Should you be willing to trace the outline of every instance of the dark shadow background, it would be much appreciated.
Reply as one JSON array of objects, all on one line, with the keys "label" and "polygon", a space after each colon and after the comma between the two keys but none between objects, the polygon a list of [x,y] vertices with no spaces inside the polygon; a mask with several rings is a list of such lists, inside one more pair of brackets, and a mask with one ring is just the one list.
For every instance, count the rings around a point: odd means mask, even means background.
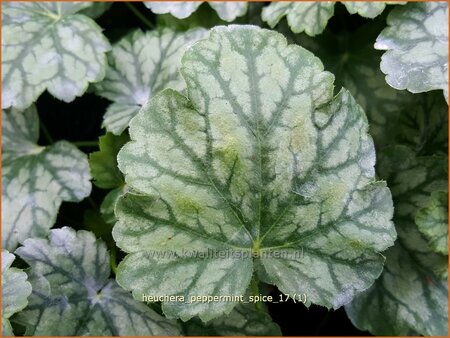
[{"label": "dark shadow background", "polygon": [[[99,97],[91,93],[86,93],[81,97],[68,104],[54,98],[46,92],[36,101],[41,121],[46,127],[53,141],[64,139],[70,141],[94,141],[106,132],[101,127],[102,117],[109,104],[108,100]],[[281,328],[283,335],[292,336],[305,335],[312,336],[316,335],[327,336],[366,336],[371,334],[356,329],[347,317],[343,308],[336,311],[329,311],[323,307],[313,305],[308,309],[302,304],[289,302],[276,304],[272,303],[267,304],[269,312],[273,319]],[[109,10],[95,21],[104,29],[104,34],[113,42],[136,28],[148,29],[123,2],[115,2]],[[89,199],[86,199],[80,203],[64,203],[60,209],[55,227],[69,226],[78,229],[84,228],[86,211],[98,213],[98,207],[108,191],[93,186],[93,191]],[[327,29],[337,33],[347,30],[354,30],[371,20],[355,15],[349,15],[342,4],[337,3],[335,7],[335,14],[328,23]],[[152,22],[156,23],[156,17],[141,2],[132,4]],[[269,287],[268,292],[278,299],[279,292],[275,287]],[[49,140],[42,133],[38,144],[43,145],[49,144]],[[84,147],[80,149],[88,154],[97,150],[97,147]],[[118,252],[117,261],[122,259],[123,253]],[[201,9],[208,11],[204,7],[209,5],[203,4]],[[211,10],[210,15],[216,15]],[[109,246],[115,245],[109,241]]]}]

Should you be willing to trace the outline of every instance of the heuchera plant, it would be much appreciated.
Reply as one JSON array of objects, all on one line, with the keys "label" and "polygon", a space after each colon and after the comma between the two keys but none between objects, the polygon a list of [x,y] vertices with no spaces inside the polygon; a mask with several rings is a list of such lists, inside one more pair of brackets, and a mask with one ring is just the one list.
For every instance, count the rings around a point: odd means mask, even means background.
[{"label": "heuchera plant", "polygon": [[[8,2],[2,4],[2,334],[47,336],[262,335],[302,334],[276,315],[296,303],[299,322],[308,308],[345,314],[352,333],[366,331],[376,335],[448,335],[448,6],[446,2],[160,2],[137,3],[79,2]],[[53,107],[65,107],[66,112],[52,112]],[[313,331],[319,323],[304,323]]]}]

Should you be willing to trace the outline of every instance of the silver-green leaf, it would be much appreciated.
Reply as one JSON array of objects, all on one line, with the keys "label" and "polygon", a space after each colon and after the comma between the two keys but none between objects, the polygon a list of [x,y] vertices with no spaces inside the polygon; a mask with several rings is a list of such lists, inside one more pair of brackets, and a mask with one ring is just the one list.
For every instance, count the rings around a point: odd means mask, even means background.
[{"label": "silver-green leaf", "polygon": [[[204,2],[202,1],[181,2],[167,1],[161,2],[144,2],[145,6],[157,14],[162,14],[169,13],[179,19],[183,19],[188,17],[197,10],[199,6]],[[243,15],[247,12],[248,3],[246,2],[232,1],[234,2],[207,2],[217,13],[222,20],[230,22]]]},{"label": "silver-green leaf", "polygon": [[262,10],[262,19],[269,24],[270,27],[274,28],[285,15],[288,23],[293,33],[299,33],[304,31],[307,35],[314,36],[320,34],[325,28],[329,20],[334,14],[334,9],[335,3],[330,1],[326,2],[321,2],[304,1],[300,2],[273,2]]},{"label": "silver-green leaf", "polygon": [[127,36],[114,45],[109,58],[109,66],[104,80],[96,85],[96,93],[114,102],[108,108],[104,116],[103,126],[112,133],[119,135],[127,128],[130,120],[153,95],[167,87],[182,90],[184,85],[179,72],[180,59],[186,47],[206,34],[206,29],[195,29],[185,32],[177,32],[167,29],[143,33],[139,30]]},{"label": "silver-green leaf", "polygon": [[[187,300],[196,295],[244,295],[254,271],[253,255],[272,281],[284,293],[307,293],[307,305],[312,303],[337,308],[349,302],[355,294],[368,288],[382,271],[384,259],[380,252],[392,245],[396,235],[390,220],[393,212],[390,194],[384,182],[376,182],[374,175],[375,154],[364,113],[345,88],[333,99],[333,77],[313,54],[298,46],[288,45],[282,34],[252,26],[233,26],[213,28],[209,37],[190,47],[183,56],[181,71],[187,84],[188,98],[169,88],[155,96],[133,119],[130,126],[131,141],[122,148],[118,156],[119,167],[124,174],[126,182],[135,192],[124,195],[116,205],[117,223],[112,231],[117,245],[129,254],[118,267],[117,282],[138,297],[144,294],[181,296]],[[186,320],[198,315],[204,322],[231,312],[237,302],[218,302],[209,303],[162,302],[165,315]],[[186,254],[206,250],[220,251],[202,257]],[[223,251],[239,253],[226,255]]]},{"label": "silver-green leaf", "polygon": [[428,239],[429,245],[432,249],[441,254],[448,255],[448,192],[437,191],[432,193],[429,201],[424,208],[420,209],[415,218],[419,231]]},{"label": "silver-green leaf", "polygon": [[447,336],[448,328],[448,302],[447,271],[448,257],[434,252],[426,239],[419,231],[415,223],[416,214],[427,202],[433,192],[447,189],[446,157],[416,157],[413,151],[404,146],[387,147],[383,152],[379,162],[379,175],[387,180],[393,195],[395,207],[394,220],[398,234],[398,239],[394,247],[386,251],[386,265],[381,276],[370,289],[355,298],[345,309],[354,324],[361,330],[369,330],[372,334],[379,335],[403,336],[417,334],[428,336]]},{"label": "silver-green leaf", "polygon": [[26,307],[28,303],[28,298],[32,290],[31,285],[27,280],[27,274],[21,270],[16,268],[12,268],[11,265],[16,257],[6,250],[2,250],[2,336],[12,336],[13,332],[9,320],[11,316]]},{"label": "silver-green leaf", "polygon": [[60,141],[48,146],[40,146],[36,144],[39,132],[39,118],[35,107],[31,106],[30,108],[22,112],[13,109],[2,111],[2,150],[3,154],[2,165],[2,243],[4,249],[13,250],[26,239],[32,237],[45,237],[55,221],[59,207],[63,201],[79,202],[90,194],[91,188],[89,167],[86,155],[68,142]]},{"label": "silver-green leaf", "polygon": [[130,294],[119,287],[116,282],[110,279],[109,257],[104,243],[96,239],[92,233],[83,230],[77,232],[69,227],[51,230],[49,239],[27,239],[23,246],[17,249],[16,253],[31,266],[30,280],[33,288],[28,307],[19,314],[16,321],[27,328],[26,335],[75,336],[89,335],[94,336],[179,335],[178,324],[159,315],[142,303],[133,299]]},{"label": "silver-green leaf", "polygon": [[448,2],[416,2],[394,9],[389,15],[387,20],[388,26],[379,36],[375,44],[375,48],[388,51],[382,56],[381,69],[386,75],[386,80],[389,85],[397,89],[406,89],[413,93],[424,92],[441,88],[448,103]]},{"label": "silver-green leaf", "polygon": [[[310,36],[315,36],[322,33],[327,25],[329,20],[334,14],[334,9],[336,2],[326,1],[299,1],[297,2],[273,2],[268,6],[263,9],[262,14],[263,21],[267,22],[269,26],[273,28],[279,23],[282,18],[286,16],[287,21],[289,26],[294,33],[304,32]],[[374,18],[383,12],[387,4],[404,4],[404,2],[346,2],[344,4],[350,14],[358,14],[364,17],[370,18]]]},{"label": "silver-green leaf", "polygon": [[43,91],[47,90],[58,99],[68,102],[72,101],[86,91],[89,83],[99,81],[103,79],[107,62],[105,52],[111,48],[106,38],[102,35],[100,27],[89,17],[76,13],[89,7],[92,3],[86,2],[6,2],[2,7],[2,108],[14,107],[20,109],[24,109],[30,106],[40,95]]}]

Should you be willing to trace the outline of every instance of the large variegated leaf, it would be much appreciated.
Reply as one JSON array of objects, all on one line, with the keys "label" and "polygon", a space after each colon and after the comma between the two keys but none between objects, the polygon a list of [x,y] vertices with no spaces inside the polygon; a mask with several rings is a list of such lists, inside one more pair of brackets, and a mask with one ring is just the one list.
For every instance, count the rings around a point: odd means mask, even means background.
[{"label": "large variegated leaf", "polygon": [[259,310],[255,308],[254,304],[238,304],[229,315],[212,320],[205,324],[198,319],[194,319],[184,324],[184,331],[187,336],[271,336],[281,336],[281,331],[277,324],[273,322],[269,314],[263,310]]},{"label": "large variegated leaf", "polygon": [[16,268],[11,268],[11,265],[16,257],[6,250],[2,250],[2,336],[12,336],[13,332],[9,320],[10,317],[14,314],[25,308],[28,303],[28,297],[31,293],[31,285],[27,280],[27,274],[21,270]]},{"label": "large variegated leaf", "polygon": [[419,211],[416,216],[416,222],[419,230],[428,240],[430,247],[437,252],[448,256],[448,193],[446,192],[437,191],[432,193],[429,201],[426,206]]},{"label": "large variegated leaf", "polygon": [[39,129],[39,121],[36,109],[33,106],[23,112],[14,109],[2,111],[2,150],[3,154],[2,165],[2,247],[13,251],[18,244],[31,237],[42,237],[47,235],[49,229],[54,224],[60,204],[64,201],[78,202],[91,193],[90,173],[86,155],[65,140],[46,147],[36,145]]},{"label": "large variegated leaf", "polygon": [[28,307],[18,315],[17,322],[27,327],[26,335],[39,335],[74,336],[90,335],[94,336],[177,335],[179,331],[177,324],[157,314],[144,304],[133,299],[130,294],[119,287],[116,282],[110,279],[109,257],[104,243],[95,239],[92,233],[85,231],[76,231],[67,227],[52,230],[48,239],[29,239],[15,252],[31,266],[30,280],[33,288]]},{"label": "large variegated leaf", "polygon": [[314,36],[320,34],[325,28],[329,19],[333,16],[335,3],[330,1],[324,2],[303,1],[301,2],[274,2],[263,9],[262,15],[262,19],[269,24],[270,27],[274,28],[285,15],[288,23],[293,33],[299,33],[304,31],[307,35]]},{"label": "large variegated leaf", "polygon": [[[130,123],[131,140],[118,154],[119,167],[124,173],[127,184],[136,191],[121,198],[116,206],[117,223],[113,231],[117,245],[129,254],[119,266],[117,280],[125,288],[133,291],[136,298],[144,294],[184,296],[188,301],[194,295],[237,296],[245,294],[253,273],[253,256],[283,293],[307,293],[309,302],[336,308],[350,301],[355,294],[369,287],[381,272],[384,259],[379,253],[394,243],[395,231],[391,223],[392,205],[390,193],[383,182],[376,182],[374,176],[375,155],[372,141],[367,132],[367,121],[363,111],[345,89],[333,98],[333,77],[311,53],[296,45],[288,45],[282,34],[252,26],[214,27],[209,38],[196,43],[184,54],[181,70],[188,86],[188,98],[173,90],[166,90],[154,97]],[[223,301],[207,303],[163,302],[165,315],[186,320],[198,314],[204,322],[230,312],[237,302]],[[221,253],[198,256],[184,253],[218,249]]]},{"label": "large variegated leaf", "polygon": [[53,95],[59,99],[69,102],[85,92],[89,83],[99,81],[105,76],[106,60],[105,52],[111,49],[107,40],[102,34],[101,30],[94,21],[78,12],[89,7],[92,3],[86,2],[5,2],[2,7],[2,108],[15,107],[19,109],[24,109],[31,105],[43,91],[47,90]]},{"label": "large variegated leaf", "polygon": [[206,34],[206,30],[196,29],[185,32],[176,32],[168,29],[144,33],[139,30],[125,37],[114,46],[109,59],[110,66],[108,68],[105,80],[96,85],[96,93],[114,102],[108,108],[104,118],[103,126],[109,131],[117,135],[121,134],[128,126],[130,120],[139,110],[144,103],[156,93],[163,89],[168,87],[181,90],[184,85],[179,74],[179,66],[181,57],[186,47],[191,43],[202,37]]},{"label": "large variegated leaf", "polygon": [[[188,17],[197,10],[199,6],[204,2],[202,1],[181,2],[171,1],[165,1],[161,2],[144,2],[145,6],[152,10],[154,13],[161,14],[169,13],[179,19],[183,19]],[[247,11],[248,4],[245,2],[234,1],[232,2],[208,2],[211,7],[215,10],[221,19],[229,22],[233,21],[238,17],[244,15]]]},{"label": "large variegated leaf", "polygon": [[404,146],[395,146],[387,149],[383,152],[379,167],[380,176],[388,180],[394,198],[395,212],[394,220],[398,234],[398,239],[394,247],[386,251],[386,264],[382,275],[369,290],[356,297],[346,309],[353,323],[360,329],[367,330],[376,335],[409,335],[414,334],[447,336],[448,328],[448,293],[446,276],[448,257],[435,253],[415,226],[415,217],[417,210],[424,206],[433,191],[447,189],[446,157],[415,157],[413,152]]},{"label": "large variegated leaf", "polygon": [[[310,36],[321,34],[327,25],[329,20],[334,14],[334,10],[335,2],[327,1],[299,1],[297,2],[273,2],[268,6],[263,9],[262,15],[262,19],[266,22],[273,28],[279,23],[282,18],[286,16],[287,21],[289,26],[294,33],[304,32]],[[392,3],[404,3],[398,2],[371,2],[343,2],[348,11],[352,14],[357,13],[364,17],[373,18],[381,14],[387,4]]]},{"label": "large variegated leaf", "polygon": [[376,41],[375,48],[388,51],[382,56],[381,69],[385,74],[387,83],[397,89],[407,89],[414,93],[440,89],[444,90],[444,95],[448,102],[448,2],[416,2],[394,9],[389,15],[387,20],[388,26],[380,35]]}]

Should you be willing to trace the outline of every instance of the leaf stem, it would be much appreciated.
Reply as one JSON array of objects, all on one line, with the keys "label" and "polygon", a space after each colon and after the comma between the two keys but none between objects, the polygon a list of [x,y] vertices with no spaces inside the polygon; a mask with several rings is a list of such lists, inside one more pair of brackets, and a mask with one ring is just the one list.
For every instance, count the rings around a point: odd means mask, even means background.
[{"label": "leaf stem", "polygon": [[134,7],[134,5],[129,2],[125,2],[126,6],[146,25],[151,29],[155,29],[155,28],[154,24],[150,21],[138,10]]},{"label": "leaf stem", "polygon": [[42,133],[46,139],[49,144],[53,144],[54,142],[54,141],[49,132],[47,128],[41,119],[40,120],[40,128],[42,132]]},{"label": "leaf stem", "polygon": [[111,268],[114,274],[116,275],[117,273],[116,253],[116,249],[114,245],[113,245],[111,249],[110,256],[110,262]]},{"label": "leaf stem", "polygon": [[[250,289],[253,296],[259,296],[260,294],[259,285],[258,287],[259,282],[257,277],[255,276],[251,279]],[[262,303],[263,302],[256,302],[255,305],[256,309],[260,311],[264,311],[264,307]]]},{"label": "leaf stem", "polygon": [[74,145],[78,147],[98,147],[98,140],[94,141],[80,141],[70,142]]}]

